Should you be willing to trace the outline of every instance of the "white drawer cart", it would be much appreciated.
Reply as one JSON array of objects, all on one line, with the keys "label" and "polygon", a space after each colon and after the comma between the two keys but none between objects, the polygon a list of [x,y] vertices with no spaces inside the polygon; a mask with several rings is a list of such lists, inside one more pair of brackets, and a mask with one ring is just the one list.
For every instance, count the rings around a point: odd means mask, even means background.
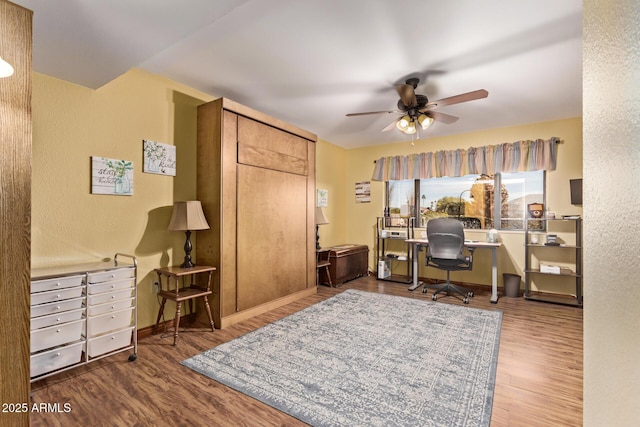
[{"label": "white drawer cart", "polygon": [[[117,253],[111,261],[31,270],[31,349],[30,376],[32,382],[116,353],[133,349],[128,361],[134,361],[137,356],[137,261],[134,256]],[[119,262],[124,258],[129,262]]]}]

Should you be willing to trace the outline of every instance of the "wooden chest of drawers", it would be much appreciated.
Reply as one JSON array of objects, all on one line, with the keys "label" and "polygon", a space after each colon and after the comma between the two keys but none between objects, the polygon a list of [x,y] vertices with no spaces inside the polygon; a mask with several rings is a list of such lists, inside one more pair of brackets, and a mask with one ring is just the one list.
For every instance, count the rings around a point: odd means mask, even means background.
[{"label": "wooden chest of drawers", "polygon": [[345,244],[328,248],[331,256],[329,256],[331,264],[329,268],[333,284],[340,284],[358,277],[367,276],[368,266],[368,247],[365,245],[349,244]]}]

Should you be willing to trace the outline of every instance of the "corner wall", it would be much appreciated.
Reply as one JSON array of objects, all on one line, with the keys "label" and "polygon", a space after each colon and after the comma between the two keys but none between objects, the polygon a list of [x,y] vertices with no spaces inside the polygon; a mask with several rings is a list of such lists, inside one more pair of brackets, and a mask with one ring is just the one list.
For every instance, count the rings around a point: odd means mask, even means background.
[{"label": "corner wall", "polygon": [[[140,70],[131,70],[96,91],[34,72],[33,85],[32,263],[32,268],[97,261],[112,257],[118,252],[134,255],[138,258],[138,327],[145,327],[154,324],[159,306],[156,295],[152,293],[152,282],[158,278],[153,272],[154,268],[179,263],[184,255],[184,233],[166,231],[173,202],[196,199],[195,157],[196,153],[196,106],[213,98],[189,88]],[[133,196],[91,195],[91,155],[133,161],[134,165]],[[142,139],[147,139],[176,146],[177,172],[175,177],[143,173]],[[197,233],[193,233],[194,251],[197,255]],[[173,317],[171,310],[167,310],[167,320]]]}]

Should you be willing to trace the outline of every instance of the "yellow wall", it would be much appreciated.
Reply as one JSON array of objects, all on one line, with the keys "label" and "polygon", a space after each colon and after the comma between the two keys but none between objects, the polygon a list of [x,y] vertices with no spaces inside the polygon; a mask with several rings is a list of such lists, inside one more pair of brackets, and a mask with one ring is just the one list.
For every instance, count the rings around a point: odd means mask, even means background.
[{"label": "yellow wall", "polygon": [[319,226],[320,243],[321,247],[335,246],[346,243],[346,213],[348,192],[345,184],[347,167],[346,150],[323,140],[318,140],[316,148],[316,188],[328,190],[328,199],[327,206],[323,208],[329,224]]},{"label": "yellow wall", "polygon": [[[117,251],[135,255],[138,260],[138,323],[141,328],[153,324],[159,306],[156,295],[152,293],[153,268],[181,262],[183,255],[184,233],[166,231],[173,201],[194,199],[196,195],[195,159],[196,151],[196,106],[212,97],[139,70],[132,70],[96,91],[37,73],[33,76],[32,268],[95,261],[112,257]],[[91,195],[90,156],[129,160],[134,162],[134,179],[133,196]],[[142,173],[142,139],[176,145],[177,149],[177,177]],[[171,310],[167,310],[169,319],[173,317]],[[197,235],[193,240],[197,249]]]}]

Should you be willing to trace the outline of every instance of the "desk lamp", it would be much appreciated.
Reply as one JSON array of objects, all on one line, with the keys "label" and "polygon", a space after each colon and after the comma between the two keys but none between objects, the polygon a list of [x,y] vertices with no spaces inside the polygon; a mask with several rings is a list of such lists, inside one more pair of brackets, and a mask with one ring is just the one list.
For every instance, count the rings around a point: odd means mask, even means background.
[{"label": "desk lamp", "polygon": [[322,207],[316,207],[315,212],[316,234],[316,250],[320,250],[321,248],[319,244],[319,227],[317,226],[322,225],[330,223],[329,222],[325,215],[323,210]]},{"label": "desk lamp", "polygon": [[173,210],[168,230],[175,231],[185,231],[186,237],[186,241],[184,247],[185,252],[184,263],[179,267],[184,268],[190,268],[196,265],[192,262],[191,255],[192,245],[190,239],[191,231],[198,230],[209,229],[209,226],[204,215],[200,201],[185,201],[174,203]]}]

